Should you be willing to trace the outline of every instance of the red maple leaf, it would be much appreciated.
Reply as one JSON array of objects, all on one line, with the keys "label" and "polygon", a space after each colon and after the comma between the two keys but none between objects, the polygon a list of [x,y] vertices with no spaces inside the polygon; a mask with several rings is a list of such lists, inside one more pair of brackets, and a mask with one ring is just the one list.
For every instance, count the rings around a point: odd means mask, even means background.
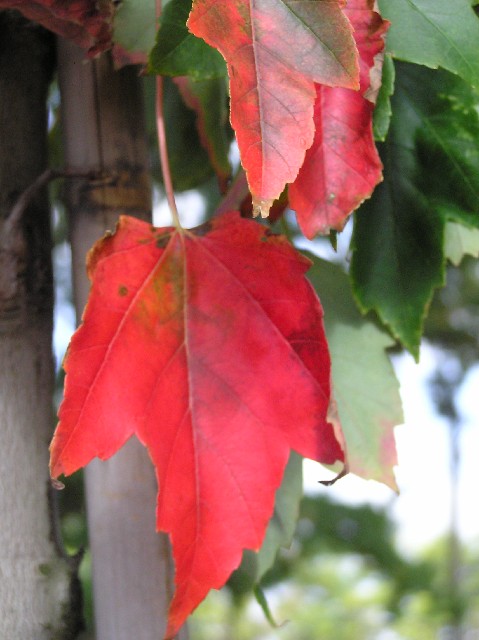
[{"label": "red maple leaf", "polygon": [[374,0],[349,0],[345,13],[352,23],[360,57],[360,93],[339,87],[332,88],[317,84],[314,117],[316,129],[314,142],[306,154],[305,160],[296,180],[289,188],[290,207],[296,211],[300,227],[306,237],[312,238],[319,233],[327,234],[331,228],[341,231],[347,218],[374,189],[382,177],[382,165],[374,141],[372,123],[374,104],[366,97],[373,93],[371,74],[378,56],[384,48],[384,35],[389,25],[379,14],[372,10]]},{"label": "red maple leaf", "polygon": [[110,0],[0,0],[0,9],[15,9],[21,12],[25,17],[38,23],[48,29],[88,50],[91,56],[96,55],[111,47],[112,21],[114,10],[114,3]]},{"label": "red maple leaf", "polygon": [[323,330],[321,305],[304,274],[310,264],[282,236],[276,236],[254,221],[241,219],[237,213],[228,213],[191,232],[156,228],[133,218],[121,217],[116,233],[101,240],[89,254],[88,267],[92,288],[81,326],[73,337],[65,363],[65,397],[59,412],[60,421],[51,446],[51,477],[74,472],[96,456],[107,460],[134,433],[148,449],[157,471],[159,486],[157,528],[170,533],[176,565],[176,593],[170,609],[167,637],[171,637],[211,588],[220,588],[240,562],[243,548],[259,549],[273,508],[274,500],[291,449],[316,460],[331,463],[344,457],[326,416],[330,397],[330,360]]},{"label": "red maple leaf", "polygon": [[230,82],[231,108],[231,122],[236,134],[243,166],[246,171],[255,211],[267,215],[272,202],[281,195],[286,183],[293,182],[304,160],[305,152],[312,145],[314,133],[313,111],[315,98],[314,81],[327,85],[358,88],[357,53],[350,25],[341,8],[344,4],[344,0],[321,0],[314,2],[301,2],[297,0],[275,0],[259,3],[248,0],[229,2],[222,0],[195,0],[187,25],[191,31],[221,52],[227,63]]}]

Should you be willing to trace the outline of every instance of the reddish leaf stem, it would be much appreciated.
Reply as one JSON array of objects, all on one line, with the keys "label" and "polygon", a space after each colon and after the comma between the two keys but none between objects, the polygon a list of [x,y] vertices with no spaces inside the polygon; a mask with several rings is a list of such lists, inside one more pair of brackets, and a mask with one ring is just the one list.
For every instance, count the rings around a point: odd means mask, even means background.
[{"label": "reddish leaf stem", "polygon": [[[163,78],[159,74],[156,78],[156,120],[158,140],[158,144],[163,180],[167,199],[172,216],[174,224],[178,230],[182,229],[175,200],[168,155],[164,118],[163,99]],[[161,0],[156,0],[156,17],[158,22],[162,9],[162,4]]]}]

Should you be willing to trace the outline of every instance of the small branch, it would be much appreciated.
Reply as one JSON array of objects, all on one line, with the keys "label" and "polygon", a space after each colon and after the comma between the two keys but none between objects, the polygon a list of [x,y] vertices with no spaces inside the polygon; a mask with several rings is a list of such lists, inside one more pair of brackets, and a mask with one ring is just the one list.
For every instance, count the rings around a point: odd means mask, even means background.
[{"label": "small branch", "polygon": [[3,237],[8,238],[19,224],[26,209],[38,192],[52,181],[59,178],[74,178],[97,179],[100,173],[92,171],[86,172],[71,171],[67,169],[60,170],[48,168],[41,174],[24,190],[17,200],[5,221],[3,228]]},{"label": "small branch", "polygon": [[[156,78],[156,119],[158,140],[158,144],[163,180],[167,199],[172,216],[174,224],[178,230],[182,229],[175,200],[168,154],[165,127],[163,101],[163,79],[159,74]],[[161,0],[156,0],[156,17],[158,21],[162,11],[162,4]]]}]

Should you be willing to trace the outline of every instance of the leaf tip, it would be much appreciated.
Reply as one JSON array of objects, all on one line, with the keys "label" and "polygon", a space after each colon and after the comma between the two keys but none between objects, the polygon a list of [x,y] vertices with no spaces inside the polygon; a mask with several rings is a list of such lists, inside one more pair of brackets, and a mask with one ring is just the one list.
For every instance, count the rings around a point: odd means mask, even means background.
[{"label": "leaf tip", "polygon": [[52,477],[50,481],[51,483],[52,488],[53,488],[56,490],[62,490],[65,488],[65,484],[57,479]]},{"label": "leaf tip", "polygon": [[262,218],[266,218],[269,216],[269,212],[273,204],[274,199],[265,199],[253,197],[253,217],[261,216]]}]

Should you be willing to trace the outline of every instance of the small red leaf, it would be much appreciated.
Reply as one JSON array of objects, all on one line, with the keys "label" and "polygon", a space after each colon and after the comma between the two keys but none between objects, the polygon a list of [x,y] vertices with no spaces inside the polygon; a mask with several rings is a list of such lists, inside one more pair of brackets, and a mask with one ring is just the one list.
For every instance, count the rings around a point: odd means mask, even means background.
[{"label": "small red leaf", "polygon": [[66,373],[65,398],[59,410],[60,421],[51,446],[51,475],[70,474],[96,456],[106,460],[134,433],[147,446],[157,470],[159,487],[157,528],[170,533],[176,565],[176,593],[170,609],[167,637],[171,637],[211,588],[220,588],[238,565],[244,548],[258,549],[262,541],[290,450],[330,464],[344,455],[326,418],[330,392],[330,365],[319,301],[304,274],[310,264],[282,237],[273,235],[260,225],[230,212],[191,232],[155,228],[133,218],[121,217],[117,232],[99,242],[90,254],[88,266],[93,287],[80,329],[74,334],[65,364]]},{"label": "small red leaf", "polygon": [[286,184],[294,180],[304,160],[305,152],[312,145],[314,133],[313,110],[315,97],[314,82],[335,86],[358,88],[357,54],[350,25],[341,9],[344,3],[336,0],[319,0],[311,3],[298,0],[275,0],[259,3],[248,0],[229,2],[222,0],[195,0],[188,24],[190,30],[220,51],[227,62],[230,81],[231,107],[231,122],[236,133],[243,166],[246,171],[256,213],[267,215],[272,202],[279,197]]},{"label": "small red leaf", "polygon": [[91,56],[96,55],[111,47],[112,23],[114,8],[113,2],[107,0],[0,0],[0,9],[15,9],[21,12],[25,17],[38,23],[48,29],[88,50]]},{"label": "small red leaf", "polygon": [[360,92],[317,84],[314,118],[316,129],[314,142],[306,154],[304,163],[295,182],[289,188],[290,207],[296,211],[299,224],[305,236],[311,238],[320,233],[327,234],[332,229],[342,230],[348,216],[369,196],[382,177],[382,165],[374,143],[372,121],[374,106],[365,96],[374,93],[375,87],[371,87],[371,73],[374,67],[376,57],[382,52],[384,45],[383,38],[389,24],[371,9],[375,0],[350,0],[345,11],[355,29],[354,33],[360,56]]}]

